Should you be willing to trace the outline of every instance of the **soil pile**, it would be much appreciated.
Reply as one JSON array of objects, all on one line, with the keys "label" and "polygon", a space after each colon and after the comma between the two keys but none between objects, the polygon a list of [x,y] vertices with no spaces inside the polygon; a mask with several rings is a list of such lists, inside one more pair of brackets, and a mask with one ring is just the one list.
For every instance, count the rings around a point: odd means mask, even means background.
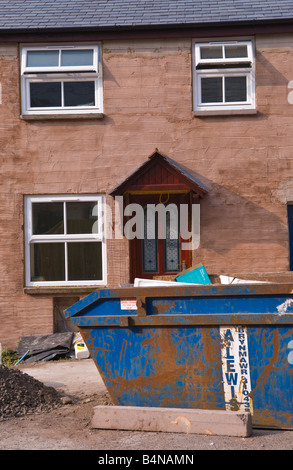
[{"label": "soil pile", "polygon": [[62,404],[60,394],[52,387],[48,387],[31,376],[16,369],[12,369],[0,364],[0,421],[13,417],[18,417],[34,413],[46,412],[61,405]]}]

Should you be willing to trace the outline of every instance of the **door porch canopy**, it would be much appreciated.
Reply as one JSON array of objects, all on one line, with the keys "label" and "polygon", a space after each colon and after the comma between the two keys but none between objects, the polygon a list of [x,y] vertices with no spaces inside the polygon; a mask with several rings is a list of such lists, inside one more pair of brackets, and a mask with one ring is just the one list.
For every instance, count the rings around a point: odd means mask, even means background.
[{"label": "door porch canopy", "polygon": [[192,172],[157,150],[149,156],[147,160],[123,181],[110,192],[113,197],[127,193],[141,195],[147,194],[186,193],[190,192],[194,199],[203,198],[208,191],[202,184],[198,182]]}]

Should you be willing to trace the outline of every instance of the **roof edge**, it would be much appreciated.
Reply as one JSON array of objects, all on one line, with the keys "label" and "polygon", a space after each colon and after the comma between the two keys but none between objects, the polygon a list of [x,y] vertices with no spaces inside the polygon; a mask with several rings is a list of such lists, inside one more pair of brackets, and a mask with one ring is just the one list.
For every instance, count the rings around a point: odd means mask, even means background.
[{"label": "roof edge", "polygon": [[293,15],[292,18],[281,18],[258,20],[243,20],[239,21],[235,20],[231,21],[224,21],[200,23],[182,23],[178,24],[174,23],[136,25],[138,24],[126,25],[98,26],[68,26],[52,27],[30,28],[0,28],[0,34],[6,35],[21,34],[39,34],[44,32],[49,33],[65,33],[72,32],[83,33],[132,32],[144,32],[164,30],[187,30],[198,29],[203,30],[211,28],[244,27],[254,27],[254,28],[266,26],[293,25]]}]

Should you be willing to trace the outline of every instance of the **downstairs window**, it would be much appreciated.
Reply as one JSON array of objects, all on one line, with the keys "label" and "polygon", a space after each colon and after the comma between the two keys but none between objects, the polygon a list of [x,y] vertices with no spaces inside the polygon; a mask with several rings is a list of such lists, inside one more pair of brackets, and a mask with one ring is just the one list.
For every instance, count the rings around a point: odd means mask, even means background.
[{"label": "downstairs window", "polygon": [[25,238],[26,286],[49,286],[86,285],[102,285],[106,283],[106,246],[105,242],[103,214],[104,196],[27,196],[25,200]]}]

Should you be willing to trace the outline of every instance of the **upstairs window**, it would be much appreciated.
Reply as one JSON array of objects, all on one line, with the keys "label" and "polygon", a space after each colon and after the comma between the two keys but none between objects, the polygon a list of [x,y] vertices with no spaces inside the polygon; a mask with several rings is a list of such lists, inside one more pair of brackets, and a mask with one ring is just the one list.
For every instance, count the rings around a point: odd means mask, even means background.
[{"label": "upstairs window", "polygon": [[225,111],[229,112],[234,111],[242,112],[246,110],[255,110],[255,82],[253,45],[252,41],[233,41],[220,43],[218,42],[202,43],[194,43],[194,109],[195,113],[201,114],[218,111]]},{"label": "upstairs window", "polygon": [[92,46],[56,46],[22,47],[21,52],[22,99],[22,115],[55,114],[79,114],[102,113],[102,84],[100,48],[98,45]]}]

